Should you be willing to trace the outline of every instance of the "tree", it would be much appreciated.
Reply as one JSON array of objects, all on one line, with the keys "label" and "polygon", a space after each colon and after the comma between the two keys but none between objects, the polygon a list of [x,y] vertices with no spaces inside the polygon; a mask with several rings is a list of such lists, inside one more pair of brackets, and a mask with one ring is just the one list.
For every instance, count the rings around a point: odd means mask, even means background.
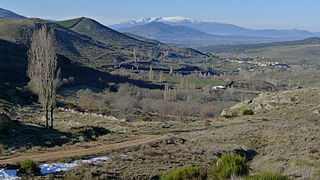
[{"label": "tree", "polygon": [[60,68],[58,68],[57,60],[57,56],[55,52],[55,45],[54,32],[43,25],[40,29],[34,32],[31,38],[31,45],[28,52],[28,58],[29,62],[28,67],[27,74],[30,79],[29,86],[34,93],[38,95],[38,100],[41,104],[45,112],[46,127],[49,128],[49,121],[51,121],[50,128],[53,128],[53,111],[55,107],[56,101],[56,93],[58,86],[60,83]]},{"label": "tree", "polygon": [[153,70],[151,65],[149,72],[149,81],[153,81],[154,75]]}]

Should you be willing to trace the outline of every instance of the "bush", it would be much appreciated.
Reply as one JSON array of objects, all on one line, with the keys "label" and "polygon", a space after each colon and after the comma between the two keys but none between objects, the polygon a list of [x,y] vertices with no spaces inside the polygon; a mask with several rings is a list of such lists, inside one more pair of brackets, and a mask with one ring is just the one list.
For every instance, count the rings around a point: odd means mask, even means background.
[{"label": "bush", "polygon": [[77,92],[77,96],[80,108],[83,110],[93,112],[97,112],[107,114],[110,112],[107,105],[106,99],[100,95],[97,94],[93,92],[89,89],[84,89],[86,90],[80,90]]},{"label": "bush", "polygon": [[201,112],[200,112],[202,117],[212,117],[214,116],[214,112],[215,108],[212,104],[207,104],[203,106],[201,110]]},{"label": "bush", "polygon": [[234,112],[235,113],[233,113],[230,115],[224,115],[223,117],[228,119],[231,118],[238,117],[238,114]]},{"label": "bush", "polygon": [[277,173],[269,172],[264,172],[256,175],[252,175],[247,177],[246,180],[289,180],[289,178],[288,177]]},{"label": "bush", "polygon": [[249,109],[245,109],[243,112],[243,115],[254,115],[254,112],[253,111]]},{"label": "bush", "polygon": [[212,175],[214,180],[224,180],[229,178],[232,176],[244,176],[248,175],[249,171],[249,167],[247,162],[245,158],[237,154],[224,154],[217,162],[217,163],[212,166]]},{"label": "bush", "polygon": [[37,163],[31,160],[24,160],[21,164],[21,170],[25,171],[27,174],[32,175],[41,175],[41,172],[39,166],[36,164]]},{"label": "bush", "polygon": [[201,172],[200,168],[198,167],[185,166],[178,169],[174,170],[167,174],[161,176],[160,180],[191,180],[189,179],[196,180],[202,180],[206,179],[206,174]]}]

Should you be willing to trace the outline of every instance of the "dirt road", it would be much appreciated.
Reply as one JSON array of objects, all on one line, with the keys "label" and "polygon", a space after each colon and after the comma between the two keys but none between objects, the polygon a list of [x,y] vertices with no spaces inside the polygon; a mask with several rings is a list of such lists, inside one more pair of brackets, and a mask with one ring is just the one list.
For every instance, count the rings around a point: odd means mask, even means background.
[{"label": "dirt road", "polygon": [[116,150],[127,148],[149,143],[163,140],[167,138],[166,136],[150,135],[146,135],[141,138],[117,143],[109,144],[103,144],[103,142],[90,142],[80,145],[82,146],[76,145],[71,145],[65,149],[53,151],[45,152],[28,153],[22,154],[18,154],[10,156],[4,156],[0,157],[0,166],[7,164],[13,164],[27,159],[31,159],[35,161],[40,162],[59,160],[68,158],[95,155],[106,152]]}]

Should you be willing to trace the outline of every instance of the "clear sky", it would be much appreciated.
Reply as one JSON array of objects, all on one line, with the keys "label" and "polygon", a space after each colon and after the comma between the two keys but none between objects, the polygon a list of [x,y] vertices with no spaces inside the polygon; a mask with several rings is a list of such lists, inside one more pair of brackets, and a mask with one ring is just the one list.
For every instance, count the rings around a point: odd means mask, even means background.
[{"label": "clear sky", "polygon": [[294,28],[320,32],[320,0],[0,0],[0,7],[11,10],[19,14],[31,17],[38,17],[58,20],[84,16],[93,18],[107,25],[118,23],[126,20],[137,19],[144,17],[154,17],[161,16],[165,17],[174,16],[180,16],[198,19],[199,20],[206,20],[218,22],[230,23],[256,29],[294,29]]}]

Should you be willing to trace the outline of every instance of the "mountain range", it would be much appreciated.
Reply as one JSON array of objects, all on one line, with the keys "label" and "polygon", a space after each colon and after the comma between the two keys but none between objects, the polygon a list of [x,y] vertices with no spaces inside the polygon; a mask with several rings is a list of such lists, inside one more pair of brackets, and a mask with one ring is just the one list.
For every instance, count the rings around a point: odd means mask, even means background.
[{"label": "mountain range", "polygon": [[[220,44],[243,44],[254,43],[271,42],[291,40],[298,40],[310,37],[320,36],[320,33],[316,33],[303,30],[299,30],[295,29],[291,30],[277,30],[271,29],[257,30],[241,27],[236,25],[223,23],[204,21],[200,21],[195,19],[180,17],[159,17],[155,18],[144,18],[136,21],[132,20],[118,24],[109,26],[114,29],[116,29],[122,32],[127,32],[139,35],[144,35],[145,32],[148,31],[147,37],[152,38],[169,43],[176,40],[178,44],[182,42],[186,44],[191,44],[189,42],[181,41],[181,38],[174,36],[177,39],[172,39],[173,34],[167,37],[165,35],[169,31],[175,31],[176,28],[173,26],[179,26],[181,31],[180,35],[184,37],[190,37],[190,29],[193,29],[194,34],[192,35],[195,37],[199,35],[204,37],[203,32],[207,34],[204,42],[203,39],[197,41],[193,41],[193,38],[188,40],[193,42],[192,44],[199,44],[203,46],[209,44],[213,45]],[[162,27],[162,31],[156,23],[160,23],[168,25],[165,30]],[[156,27],[150,28],[149,24],[150,24]],[[187,28],[182,31],[182,27]],[[210,37],[207,35],[216,35]],[[186,32],[186,35],[181,33]],[[150,32],[151,29],[153,32]]]}]

